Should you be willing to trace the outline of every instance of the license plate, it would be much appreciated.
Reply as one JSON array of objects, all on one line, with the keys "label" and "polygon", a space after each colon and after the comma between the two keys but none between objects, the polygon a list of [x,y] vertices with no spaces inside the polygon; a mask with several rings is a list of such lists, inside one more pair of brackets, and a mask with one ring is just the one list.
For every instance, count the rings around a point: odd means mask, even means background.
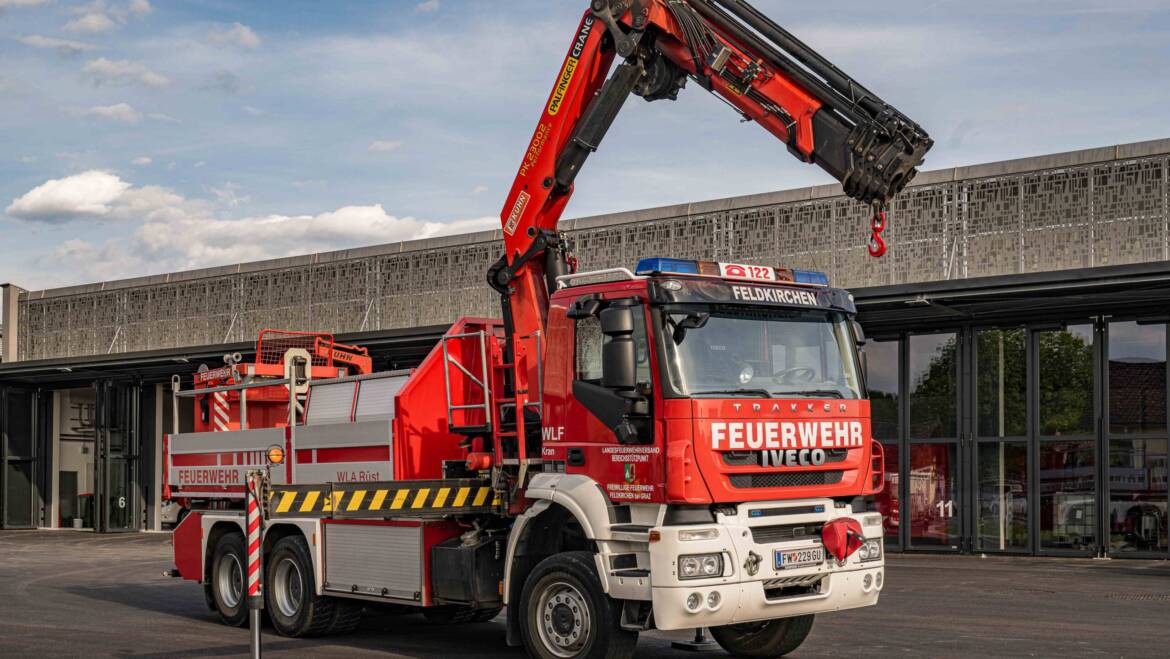
[{"label": "license plate", "polygon": [[786,550],[774,550],[774,562],[776,570],[782,569],[821,564],[824,562],[824,551],[823,547],[809,547],[805,548]]}]

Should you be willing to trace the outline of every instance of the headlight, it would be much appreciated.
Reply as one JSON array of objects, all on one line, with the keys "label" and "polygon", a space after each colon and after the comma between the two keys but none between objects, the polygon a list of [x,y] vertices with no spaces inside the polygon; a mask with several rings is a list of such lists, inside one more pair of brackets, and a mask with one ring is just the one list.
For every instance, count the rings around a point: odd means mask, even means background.
[{"label": "headlight", "polygon": [[723,554],[699,554],[678,556],[679,579],[696,579],[723,576]]},{"label": "headlight", "polygon": [[685,530],[680,530],[678,534],[678,539],[682,541],[710,540],[718,537],[718,529],[714,528],[707,529]]},{"label": "headlight", "polygon": [[872,527],[879,527],[883,525],[883,518],[879,513],[874,515],[867,515],[862,518],[862,522],[863,526]]},{"label": "headlight", "polygon": [[882,555],[882,538],[867,539],[858,550],[858,555],[860,562],[867,562],[881,559]]}]

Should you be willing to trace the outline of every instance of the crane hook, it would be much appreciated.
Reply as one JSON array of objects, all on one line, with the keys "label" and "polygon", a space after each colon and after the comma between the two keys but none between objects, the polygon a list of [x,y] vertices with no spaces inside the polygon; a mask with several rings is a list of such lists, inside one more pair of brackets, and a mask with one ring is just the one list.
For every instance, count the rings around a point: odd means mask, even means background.
[{"label": "crane hook", "polygon": [[881,234],[884,230],[886,226],[886,214],[881,204],[875,202],[873,215],[871,219],[871,235],[868,247],[868,251],[871,257],[879,258],[885,254],[887,250],[887,246]]}]

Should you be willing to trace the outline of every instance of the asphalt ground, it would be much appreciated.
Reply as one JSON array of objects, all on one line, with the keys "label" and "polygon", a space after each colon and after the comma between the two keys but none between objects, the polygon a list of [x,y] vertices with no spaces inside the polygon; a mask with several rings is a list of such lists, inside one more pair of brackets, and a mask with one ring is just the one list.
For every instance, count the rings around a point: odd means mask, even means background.
[{"label": "asphalt ground", "polygon": [[[891,555],[888,562],[886,583],[879,606],[820,617],[795,657],[888,656],[955,657],[1071,657],[1075,656],[1170,657],[1170,562],[920,555]],[[125,657],[226,657],[247,655],[248,630],[224,627],[205,606],[199,585],[161,576],[171,565],[168,534],[98,535],[84,532],[0,531],[0,657],[46,656]],[[487,623],[459,626],[430,625],[417,615],[368,615],[354,634],[320,639],[287,639],[266,630],[263,640],[264,654],[271,657],[523,657],[523,651],[505,647],[502,617]],[[690,656],[671,647],[671,640],[686,638],[688,633],[643,633],[638,644],[638,657]]]}]

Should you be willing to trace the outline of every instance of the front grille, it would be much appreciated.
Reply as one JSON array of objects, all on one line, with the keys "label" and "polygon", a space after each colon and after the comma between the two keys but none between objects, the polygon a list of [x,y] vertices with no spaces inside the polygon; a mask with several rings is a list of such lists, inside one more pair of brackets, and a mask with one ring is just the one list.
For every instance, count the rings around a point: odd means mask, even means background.
[{"label": "front grille", "polygon": [[817,585],[824,578],[824,574],[810,574],[812,575],[792,576],[766,580],[762,583],[763,587],[767,590],[792,587],[807,587]]},{"label": "front grille", "polygon": [[[759,457],[756,452],[748,451],[721,452],[722,459],[725,464],[729,466],[753,466],[758,464]],[[848,453],[848,449],[826,449],[826,463],[834,463],[846,460]]]},{"label": "front grille", "polygon": [[801,487],[838,484],[843,478],[844,471],[803,471],[799,472],[776,472],[753,474],[733,474],[728,476],[733,487],[743,489],[754,488]]},{"label": "front grille", "polygon": [[758,544],[768,544],[796,540],[807,540],[820,539],[823,523],[811,522],[806,524],[791,524],[751,527],[751,531],[754,542]]}]

